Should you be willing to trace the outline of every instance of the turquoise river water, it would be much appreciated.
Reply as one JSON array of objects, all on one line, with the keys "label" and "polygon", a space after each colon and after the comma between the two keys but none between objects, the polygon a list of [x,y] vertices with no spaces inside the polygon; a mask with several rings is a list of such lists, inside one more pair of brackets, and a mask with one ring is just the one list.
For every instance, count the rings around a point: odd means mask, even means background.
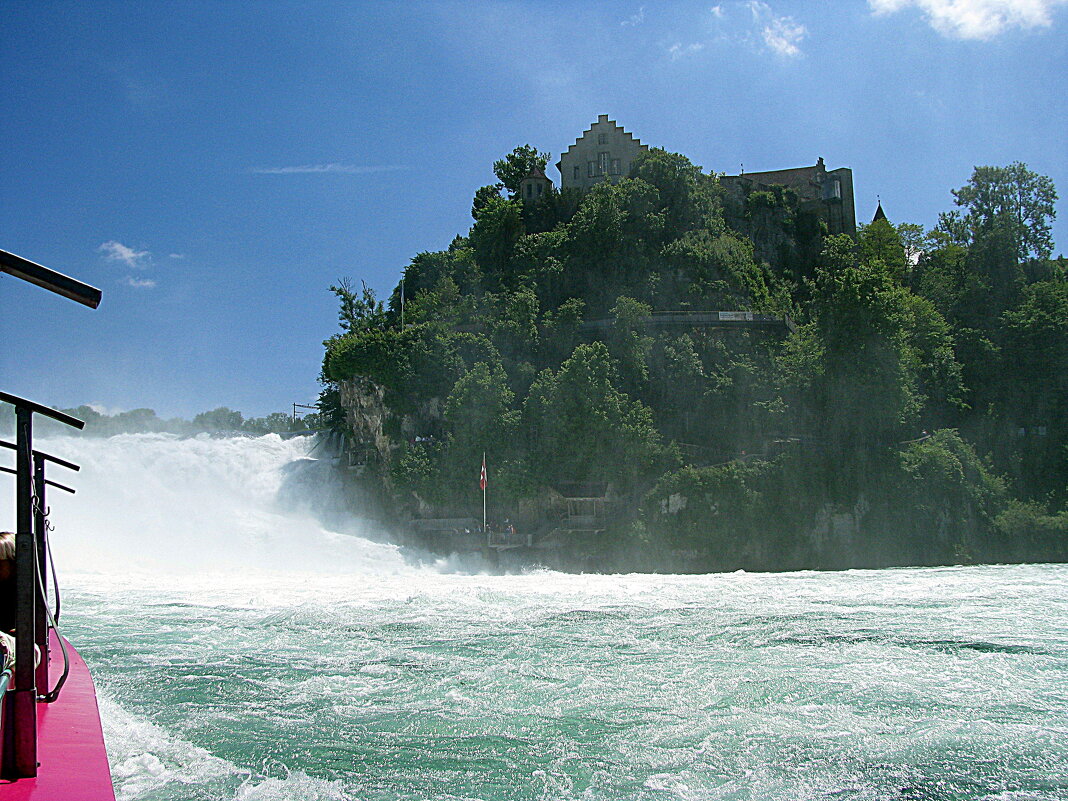
[{"label": "turquoise river water", "polygon": [[158,436],[55,440],[41,447],[82,464],[76,498],[53,497],[54,543],[64,591],[64,629],[94,670],[115,784],[120,799],[316,800],[321,799],[796,799],[1011,800],[1068,799],[1068,566],[992,566],[786,574],[648,575],[481,574],[479,564],[422,560],[371,539],[356,525],[325,527],[310,511],[331,509],[329,473],[304,458],[309,442],[276,438],[179,440]]}]

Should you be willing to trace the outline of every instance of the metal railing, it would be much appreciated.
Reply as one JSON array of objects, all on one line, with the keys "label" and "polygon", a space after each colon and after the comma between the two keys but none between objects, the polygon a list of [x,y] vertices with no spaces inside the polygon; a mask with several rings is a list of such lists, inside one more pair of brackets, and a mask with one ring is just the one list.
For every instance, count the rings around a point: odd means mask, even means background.
[{"label": "metal railing", "polygon": [[[17,656],[14,667],[14,685],[4,691],[3,715],[8,718],[3,725],[3,757],[0,773],[5,780],[37,776],[37,701],[54,700],[66,674],[52,691],[48,691],[48,632],[55,619],[48,607],[44,578],[47,573],[49,519],[46,493],[48,485],[71,492],[71,488],[46,480],[45,464],[51,462],[73,470],[80,469],[77,465],[33,449],[32,420],[34,414],[42,415],[80,430],[84,427],[84,422],[67,414],[16,396],[0,391],[0,401],[15,406],[16,442],[4,445],[16,451],[16,466],[13,472],[16,477],[15,584],[15,639]],[[41,651],[40,663],[36,665],[33,655],[35,646]]]},{"label": "metal railing", "polygon": [[[71,488],[46,480],[45,463],[49,461],[77,471],[78,466],[32,449],[32,415],[40,414],[80,430],[85,422],[64,413],[10,394],[0,392],[0,402],[13,404],[16,412],[16,489],[15,580],[16,654],[22,654],[3,687],[3,702],[0,706],[0,778],[10,780],[37,776],[37,702],[55,700],[66,676],[69,662],[62,636],[58,638],[64,657],[64,673],[56,687],[39,697],[37,688],[48,689],[48,624],[54,626],[59,614],[58,582],[56,586],[56,612],[54,617],[48,607],[45,586],[46,558],[50,559],[47,537],[49,526],[45,489],[49,486],[72,492]],[[94,309],[98,307],[102,294],[99,289],[5,250],[0,250],[0,271]],[[41,666],[35,666],[33,655],[35,643],[42,650]]]}]

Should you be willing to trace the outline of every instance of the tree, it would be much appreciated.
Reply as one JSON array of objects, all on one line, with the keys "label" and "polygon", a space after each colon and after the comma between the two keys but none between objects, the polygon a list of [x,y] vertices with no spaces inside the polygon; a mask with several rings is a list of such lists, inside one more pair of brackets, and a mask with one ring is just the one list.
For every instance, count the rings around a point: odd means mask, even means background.
[{"label": "tree", "polygon": [[895,284],[887,269],[877,260],[870,264],[859,263],[848,255],[853,253],[852,242],[846,234],[828,238],[824,256],[824,266],[818,269],[813,300],[816,313],[817,329],[823,348],[818,398],[824,430],[821,434],[835,442],[839,453],[863,450],[875,444],[888,444],[905,433],[904,424],[913,421],[917,411],[915,391],[906,374],[905,336],[901,310],[906,290]]},{"label": "tree", "polygon": [[476,261],[482,272],[491,282],[491,286],[500,286],[506,282],[510,260],[517,243],[524,233],[520,204],[519,200],[509,200],[498,198],[490,199],[480,213],[470,233],[470,241],[475,254]]},{"label": "tree", "polygon": [[768,291],[759,267],[754,259],[752,242],[728,232],[717,235],[705,229],[699,229],[685,234],[665,247],[662,252],[664,258],[674,269],[674,274],[683,277],[685,294],[708,308],[750,308],[754,305],[766,305]]},{"label": "tree", "polygon": [[545,484],[565,480],[615,480],[625,490],[634,488],[637,482],[647,478],[664,462],[665,452],[649,408],[621,392],[615,385],[615,374],[607,347],[601,342],[578,346],[555,374],[550,370],[543,371],[533,383],[523,409],[523,425],[530,448],[530,461]]},{"label": "tree", "polygon": [[544,170],[550,158],[550,154],[546,152],[540,152],[533,146],[526,144],[516,148],[503,158],[494,162],[493,170],[500,182],[509,192],[512,197],[518,194],[520,182],[535,168]]},{"label": "tree", "polygon": [[649,376],[647,360],[653,339],[645,334],[646,322],[652,312],[651,306],[629,297],[620,296],[610,311],[613,319],[612,328],[608,338],[609,349],[615,360],[623,387],[632,394],[637,394],[645,389]]},{"label": "tree", "polygon": [[293,430],[299,430],[305,427],[310,427],[309,419],[311,415],[301,420],[295,420],[291,415],[284,412],[273,412],[262,418],[249,418],[242,423],[242,430],[257,434],[284,433]]},{"label": "tree", "polygon": [[340,300],[339,319],[342,330],[349,333],[367,329],[380,327],[385,324],[385,316],[382,303],[376,300],[375,292],[361,280],[362,292],[358,295],[354,290],[352,280],[346,277],[341,280],[338,285],[333,285],[329,288]]},{"label": "tree", "polygon": [[475,457],[485,451],[503,452],[507,444],[513,441],[518,414],[510,410],[515,397],[509,387],[507,376],[499,360],[493,363],[479,361],[457,381],[445,402],[444,415],[452,433],[451,460],[458,469],[475,464]]},{"label": "tree", "polygon": [[539,313],[539,301],[533,289],[526,287],[521,287],[514,292],[509,292],[499,296],[498,311],[493,317],[491,325],[494,341],[506,356],[515,360],[527,358],[536,351],[538,339],[537,321]]},{"label": "tree", "polygon": [[868,224],[860,226],[857,235],[858,250],[863,261],[870,261],[878,257],[899,282],[904,282],[909,265],[901,236],[896,228],[883,218]]},{"label": "tree", "polygon": [[476,191],[473,199],[471,213],[473,218],[477,220],[482,210],[492,201],[501,197],[501,191],[504,184],[497,183],[481,187]]},{"label": "tree", "polygon": [[653,148],[641,154],[633,163],[630,170],[630,177],[639,179],[656,188],[659,194],[660,207],[664,213],[667,237],[671,239],[680,236],[687,231],[709,222],[716,209],[715,183],[711,177],[704,175],[699,167],[680,154],[668,152],[660,148]]},{"label": "tree", "polygon": [[239,411],[234,411],[226,407],[218,407],[216,409],[198,414],[193,419],[193,426],[198,430],[212,433],[221,432],[237,431],[242,428],[243,418]]},{"label": "tree", "polygon": [[848,236],[829,237],[824,259],[836,267],[818,270],[813,299],[818,339],[818,378],[813,381],[824,431],[820,434],[834,442],[839,453],[868,451],[909,435],[920,420],[932,427],[962,405],[963,386],[949,326],[932,302],[914,295],[897,283],[880,258],[849,263],[851,249]]},{"label": "tree", "polygon": [[619,204],[619,196],[611,184],[599,183],[588,192],[579,209],[568,225],[563,245],[564,259],[563,291],[565,295],[585,298],[592,311],[602,313],[626,285],[621,274],[624,214]]},{"label": "tree", "polygon": [[963,187],[952,191],[956,204],[966,211],[962,214],[944,214],[941,222],[944,229],[959,236],[965,232],[973,241],[996,235],[1006,238],[1017,260],[1022,261],[1028,258],[1047,259],[1052,251],[1051,222],[1055,217],[1054,205],[1058,197],[1051,179],[1031,171],[1022,162],[1015,162],[1005,167],[982,166],[974,168],[970,181]]},{"label": "tree", "polygon": [[542,363],[556,365],[561,362],[574,350],[579,340],[579,331],[584,317],[585,303],[581,298],[568,298],[554,310],[546,311],[544,318],[545,335],[540,339]]},{"label": "tree", "polygon": [[1026,287],[1017,306],[1003,315],[1004,343],[998,381],[999,407],[1014,432],[1024,431],[1014,442],[1011,470],[1024,480],[1025,492],[1041,497],[1050,492],[1059,502],[1068,500],[1068,359],[1068,281],[1053,279]]}]

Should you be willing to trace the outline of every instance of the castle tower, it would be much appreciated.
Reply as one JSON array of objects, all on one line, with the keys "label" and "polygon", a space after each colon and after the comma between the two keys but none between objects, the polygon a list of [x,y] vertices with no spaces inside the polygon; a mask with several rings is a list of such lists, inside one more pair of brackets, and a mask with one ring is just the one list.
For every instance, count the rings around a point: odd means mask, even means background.
[{"label": "castle tower", "polygon": [[575,188],[586,191],[596,184],[606,180],[616,183],[628,175],[632,163],[640,153],[648,150],[648,146],[642,143],[609,118],[605,113],[562,154],[557,166],[561,172],[561,188]]},{"label": "castle tower", "polygon": [[535,202],[544,196],[553,185],[551,180],[547,178],[544,172],[541,168],[535,167],[521,181],[519,185],[519,196],[524,203],[531,203]]}]

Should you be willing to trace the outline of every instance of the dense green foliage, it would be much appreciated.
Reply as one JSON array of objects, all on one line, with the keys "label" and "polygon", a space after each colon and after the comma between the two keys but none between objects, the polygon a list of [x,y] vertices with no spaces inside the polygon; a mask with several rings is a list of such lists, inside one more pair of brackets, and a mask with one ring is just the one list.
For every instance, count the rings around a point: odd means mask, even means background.
[{"label": "dense green foliage", "polygon": [[[482,504],[476,481],[483,452],[487,455],[496,514],[547,526],[544,507],[549,489],[567,483],[608,484],[619,542],[686,554],[706,566],[810,566],[827,563],[810,533],[850,514],[861,537],[877,537],[871,526],[898,531],[909,560],[941,561],[977,558],[1039,558],[1064,541],[1068,478],[1068,281],[1063,260],[1051,260],[1050,226],[1056,194],[1050,181],[1021,165],[976,168],[968,184],[953,192],[959,210],[943,214],[935,230],[878,220],[850,235],[829,236],[816,211],[781,186],[729,198],[718,181],[680,155],[653,148],[636,161],[629,176],[582,193],[550,191],[534,203],[518,198],[518,181],[549,156],[526,144],[494,164],[498,182],[475,193],[472,229],[441,252],[418,254],[404,272],[403,321],[399,286],[384,310],[366,288],[358,297],[347,284],[332,288],[341,301],[341,333],[326,341],[324,411],[355,447],[371,452],[370,473],[393,498],[398,514],[473,516]],[[746,311],[788,320],[778,327],[670,323],[658,313]],[[893,563],[893,543],[880,542],[869,549]],[[1018,536],[1028,547],[1006,544]]]}]

